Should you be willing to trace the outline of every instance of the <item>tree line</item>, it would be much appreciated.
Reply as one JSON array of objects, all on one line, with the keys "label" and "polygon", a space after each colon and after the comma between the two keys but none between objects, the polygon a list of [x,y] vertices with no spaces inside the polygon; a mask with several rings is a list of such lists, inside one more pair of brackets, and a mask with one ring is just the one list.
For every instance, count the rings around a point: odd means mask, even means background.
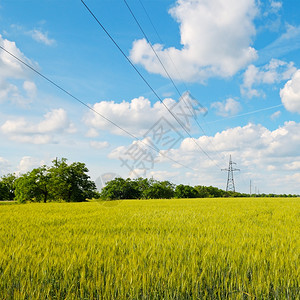
[{"label": "tree line", "polygon": [[[143,178],[131,179],[115,178],[107,183],[105,187],[102,190],[100,194],[101,199],[106,200],[129,199],[160,199],[183,198],[197,198],[230,197],[250,197],[250,194],[229,191],[225,191],[216,187],[210,186],[191,186],[182,184],[176,185],[168,181],[160,181],[152,179]],[[278,195],[274,194],[260,194],[251,196],[264,197],[297,197],[297,195],[285,194]]]},{"label": "tree line", "polygon": [[[51,166],[44,165],[31,171],[19,176],[11,174],[1,177],[0,182],[0,200],[14,200],[19,203],[32,202],[49,202],[53,201],[76,202],[81,202],[93,198],[105,200],[134,199],[160,199],[183,198],[199,198],[222,197],[249,197],[250,195],[245,193],[229,192],[223,190],[212,186],[192,186],[180,184],[176,185],[168,181],[160,181],[153,179],[142,178],[132,179],[116,178],[106,183],[105,187],[98,193],[95,183],[90,178],[86,164],[79,162],[75,162],[69,165],[66,158],[53,160]],[[298,195],[292,195],[261,194],[255,196],[264,197],[295,197]]]}]

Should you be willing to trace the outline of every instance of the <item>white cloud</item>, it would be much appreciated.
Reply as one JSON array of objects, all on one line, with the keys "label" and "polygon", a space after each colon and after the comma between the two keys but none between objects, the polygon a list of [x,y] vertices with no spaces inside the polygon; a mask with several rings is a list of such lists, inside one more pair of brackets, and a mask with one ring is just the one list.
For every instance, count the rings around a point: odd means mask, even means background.
[{"label": "white cloud", "polygon": [[44,115],[44,119],[40,122],[36,124],[29,122],[23,118],[19,118],[14,120],[7,120],[1,127],[1,131],[8,136],[9,139],[19,142],[26,143],[40,144],[55,143],[55,135],[66,133],[74,133],[76,129],[75,128],[68,118],[65,110],[60,108],[61,109],[54,109]]},{"label": "white cloud", "polygon": [[111,145],[106,141],[101,141],[103,142],[97,141],[91,141],[90,144],[91,147],[97,149],[104,149],[109,147]]},{"label": "white cloud", "polygon": [[[6,52],[2,50],[0,52],[0,79],[12,78],[15,79],[22,79],[27,78],[28,74],[28,72],[26,68],[14,58]],[[8,51],[17,57],[29,64],[33,64],[18,48],[15,43],[6,39],[4,39],[0,34],[0,45]]]},{"label": "white cloud", "polygon": [[42,166],[44,163],[44,161],[33,157],[28,156],[24,156],[20,161],[17,167],[17,169],[16,174],[18,175],[26,173],[30,171],[34,168],[36,168]]},{"label": "white cloud", "polygon": [[48,32],[44,32],[44,34],[42,31],[35,29],[30,31],[29,32],[30,36],[36,41],[40,43],[42,43],[48,46],[54,45],[57,42],[53,39],[50,39],[48,36]]},{"label": "white cloud", "polygon": [[293,76],[291,80],[290,80],[285,84],[284,88],[280,90],[280,95],[282,102],[287,110],[291,112],[295,112],[300,114],[300,68]]},{"label": "white cloud", "polygon": [[[241,181],[248,181],[253,178],[260,187],[261,191],[270,192],[274,190],[279,193],[286,192],[295,191],[295,187],[286,180],[279,181],[284,177],[282,171],[285,164],[285,170],[298,170],[300,158],[299,150],[300,146],[300,123],[290,121],[276,129],[271,131],[262,125],[251,124],[241,127],[231,128],[218,133],[214,136],[203,136],[198,138],[197,142],[206,152],[212,160],[202,153],[193,141],[189,138],[184,139],[179,148],[170,150],[167,155],[183,164],[199,170],[194,172],[197,176],[192,180],[193,184],[216,184],[220,182],[225,184],[226,176],[220,172],[220,166],[226,167],[228,163],[228,158],[231,153],[234,161],[238,163],[237,167],[241,169],[241,174],[236,174],[239,190],[243,184],[246,189],[248,184]],[[226,157],[225,161],[222,157]]]},{"label": "white cloud", "polygon": [[[299,193],[295,187],[295,185],[288,181],[288,176],[294,176],[293,173],[300,171],[300,156],[299,152],[300,144],[300,123],[290,121],[274,130],[270,130],[263,125],[251,123],[245,126],[240,126],[228,129],[218,133],[213,136],[202,136],[195,140],[203,148],[210,158],[202,152],[192,139],[186,138],[182,141],[179,147],[168,150],[160,151],[160,155],[154,152],[154,167],[147,170],[141,168],[143,165],[134,160],[140,153],[137,146],[133,151],[127,151],[136,145],[149,151],[152,151],[141,144],[135,141],[127,147],[121,146],[111,151],[107,158],[119,160],[121,157],[126,164],[120,163],[122,170],[133,176],[142,175],[150,177],[152,175],[156,178],[161,175],[158,179],[170,180],[179,183],[187,183],[193,185],[213,185],[221,188],[225,188],[227,174],[219,169],[228,167],[229,156],[231,153],[233,160],[241,170],[235,174],[237,190],[249,192],[249,180],[252,179],[253,184],[259,188],[261,192],[292,193]],[[183,168],[162,155],[162,153],[186,166],[194,170],[192,172]],[[168,168],[164,168],[167,162]]]},{"label": "white cloud", "polygon": [[282,8],[282,3],[281,1],[277,1],[271,0],[271,8],[276,12]]},{"label": "white cloud", "polygon": [[284,165],[284,169],[289,170],[300,170],[300,161],[295,161]]},{"label": "white cloud", "polygon": [[[31,77],[29,71],[25,67],[9,54],[2,49],[0,52],[0,102],[6,101],[10,101],[13,103],[24,106],[31,102],[35,96],[36,92],[36,87],[34,83],[28,79]],[[37,64],[29,60],[19,49],[14,42],[4,39],[0,34],[0,45],[8,51],[25,62],[37,68]],[[11,82],[11,80],[24,81],[20,88],[16,84]]]},{"label": "white cloud", "polygon": [[270,118],[273,120],[274,120],[280,117],[281,113],[281,111],[277,111],[273,113]]},{"label": "white cloud", "polygon": [[[150,101],[143,97],[133,99],[129,102],[123,101],[120,104],[113,101],[102,101],[93,105],[93,109],[126,130],[135,134],[140,135],[153,126],[155,122],[159,120],[162,116],[168,118],[172,124],[176,123],[165,107],[159,101],[152,105]],[[115,134],[124,135],[122,131],[104,119],[99,115],[93,112],[88,112],[84,118],[84,123],[90,127],[88,134],[88,136],[96,136],[98,130],[107,130]],[[169,108],[176,103],[175,100],[169,99],[165,99],[164,102]]]},{"label": "white cloud", "polygon": [[211,104],[211,107],[215,109],[216,109],[216,114],[225,117],[235,115],[240,112],[242,108],[239,102],[231,98],[228,98],[226,101],[222,102],[215,102]]},{"label": "white cloud", "polygon": [[264,84],[272,84],[281,82],[281,81],[289,79],[295,73],[297,69],[295,67],[293,62],[288,63],[277,59],[272,59],[269,63],[265,65],[260,68],[250,64],[244,74],[243,83],[241,86],[241,93],[249,98],[261,96],[265,96],[261,90],[254,88],[254,86],[258,86]]},{"label": "white cloud", "polygon": [[113,101],[103,101],[96,103],[92,106],[93,110],[97,112],[90,111],[86,113],[83,119],[84,122],[89,128],[85,136],[92,137],[96,137],[99,133],[100,130],[106,130],[114,134],[127,136],[127,134],[119,128],[106,120],[105,118],[110,120],[128,132],[137,136],[143,136],[148,131],[160,122],[161,126],[167,127],[172,131],[182,131],[184,126],[187,130],[190,130],[194,118],[201,114],[204,115],[207,113],[207,109],[202,106],[189,92],[185,92],[178,102],[170,98],[163,99],[163,104],[159,101],[153,104],[148,99],[143,97],[135,98],[128,102],[124,101],[117,103]]},{"label": "white cloud", "polygon": [[[169,11],[172,16],[180,25],[180,30],[182,49],[177,49],[173,47],[167,48],[159,44],[155,44],[154,47],[160,58],[173,78],[187,81],[198,82],[214,76],[228,77],[233,75],[238,71],[257,58],[256,50],[251,46],[252,40],[256,33],[255,27],[253,21],[258,12],[255,0],[212,0],[208,1],[202,0],[178,0],[175,6]],[[140,64],[150,72],[167,76],[158,61],[150,46],[144,39],[134,41],[130,56],[134,63]],[[180,75],[176,71],[169,57],[180,71]]]}]

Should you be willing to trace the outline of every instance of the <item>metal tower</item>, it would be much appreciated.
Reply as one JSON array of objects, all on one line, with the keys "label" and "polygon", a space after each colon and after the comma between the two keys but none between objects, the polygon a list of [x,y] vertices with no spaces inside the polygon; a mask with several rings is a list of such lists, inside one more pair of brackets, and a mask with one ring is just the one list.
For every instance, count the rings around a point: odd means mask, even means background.
[{"label": "metal tower", "polygon": [[228,173],[227,182],[226,191],[231,191],[235,192],[235,186],[234,182],[233,173],[235,171],[240,171],[240,169],[234,168],[233,169],[233,165],[236,165],[236,163],[232,162],[231,156],[230,154],[229,165],[228,169],[221,169],[221,171],[227,171]]}]

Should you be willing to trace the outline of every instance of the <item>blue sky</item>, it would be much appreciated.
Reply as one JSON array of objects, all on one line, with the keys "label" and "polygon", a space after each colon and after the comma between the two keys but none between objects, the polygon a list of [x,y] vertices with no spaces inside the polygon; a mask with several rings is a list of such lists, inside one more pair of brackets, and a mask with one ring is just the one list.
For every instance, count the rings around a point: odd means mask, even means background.
[{"label": "blue sky", "polygon": [[[140,175],[194,185],[210,185],[225,188],[227,174],[219,169],[227,167],[230,154],[241,170],[235,173],[237,191],[248,192],[250,178],[259,192],[300,193],[300,117],[300,40],[299,1],[209,0],[155,0],[127,1],[155,50],[156,55],[135,22],[123,0],[98,1],[86,0],[86,3],[155,91],[158,97],[147,86],[88,12],[81,1],[16,1],[0,0],[0,45],[27,63],[97,111],[144,142],[138,142],[31,71],[0,49],[0,176],[9,172],[24,173],[57,157],[65,157],[72,161],[86,162],[93,180],[106,173],[115,173],[124,177]],[[177,114],[181,104],[189,102],[197,106],[195,119],[189,118],[191,126],[185,131],[166,108]],[[174,137],[181,137],[176,144],[158,144],[150,133],[156,124],[161,124]],[[175,84],[174,87],[157,58],[156,53]],[[155,145],[158,152],[146,147],[145,143]],[[180,102],[176,87],[183,98]],[[148,151],[153,161],[146,159]],[[200,107],[206,107],[207,113],[202,112]]]}]

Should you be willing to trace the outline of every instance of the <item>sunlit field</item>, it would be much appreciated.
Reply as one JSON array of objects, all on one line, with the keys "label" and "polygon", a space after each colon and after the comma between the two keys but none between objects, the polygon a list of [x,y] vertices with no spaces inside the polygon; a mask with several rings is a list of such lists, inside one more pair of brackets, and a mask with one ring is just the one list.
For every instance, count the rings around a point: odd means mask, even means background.
[{"label": "sunlit field", "polygon": [[300,299],[300,199],[233,198],[211,199],[188,200],[132,200],[110,203],[93,202],[85,203],[59,203],[12,205],[0,205],[0,299]]}]

